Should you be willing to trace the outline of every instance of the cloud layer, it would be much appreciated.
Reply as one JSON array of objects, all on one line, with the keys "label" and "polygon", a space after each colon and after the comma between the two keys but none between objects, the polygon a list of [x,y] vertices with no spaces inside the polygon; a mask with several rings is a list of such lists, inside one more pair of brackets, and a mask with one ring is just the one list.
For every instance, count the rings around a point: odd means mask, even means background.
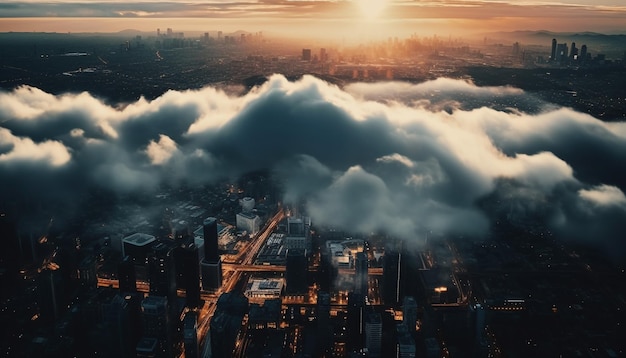
[{"label": "cloud layer", "polygon": [[[383,232],[416,242],[426,230],[460,235],[486,235],[494,214],[504,215],[517,224],[540,218],[549,228],[569,238],[593,242],[618,254],[625,253],[621,237],[626,228],[626,123],[606,123],[572,110],[548,105],[514,88],[481,88],[467,82],[444,79],[413,85],[402,83],[353,84],[341,89],[309,76],[294,83],[277,74],[264,84],[244,95],[232,96],[213,88],[181,92],[171,91],[152,101],[141,100],[119,108],[109,106],[86,93],[55,96],[27,86],[0,95],[0,194],[4,202],[43,200],[75,200],[91,189],[108,190],[120,194],[154,190],[163,184],[204,184],[225,176],[232,177],[252,170],[268,168],[285,180],[285,201],[305,199],[315,222],[361,232]],[[485,209],[484,198],[492,198],[496,209]],[[520,103],[516,108],[502,103]]]}]

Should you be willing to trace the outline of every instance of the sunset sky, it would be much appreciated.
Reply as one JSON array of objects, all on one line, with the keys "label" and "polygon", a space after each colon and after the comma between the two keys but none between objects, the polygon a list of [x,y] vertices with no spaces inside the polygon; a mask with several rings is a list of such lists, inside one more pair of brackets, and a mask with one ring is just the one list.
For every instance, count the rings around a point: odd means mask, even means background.
[{"label": "sunset sky", "polygon": [[94,1],[58,0],[43,1],[35,0],[3,2],[0,6],[0,31],[111,32],[127,29],[153,31],[157,28],[173,27],[178,31],[233,31],[237,30],[279,32],[286,32],[298,36],[313,32],[318,35],[343,36],[352,35],[356,32],[376,34],[386,36],[414,33],[433,34],[451,34],[473,32],[525,30],[572,31],[592,31],[608,33],[626,33],[626,6],[622,0],[522,1],[471,0],[361,0],[345,1],[291,0],[135,1],[107,0]]}]

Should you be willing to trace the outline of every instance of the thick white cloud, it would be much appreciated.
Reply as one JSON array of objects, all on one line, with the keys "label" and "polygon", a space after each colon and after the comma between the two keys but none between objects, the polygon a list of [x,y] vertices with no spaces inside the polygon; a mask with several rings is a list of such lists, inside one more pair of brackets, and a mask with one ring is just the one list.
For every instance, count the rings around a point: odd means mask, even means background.
[{"label": "thick white cloud", "polygon": [[[496,87],[482,88],[465,81],[442,79],[415,85],[403,83],[351,84],[345,90],[309,76],[293,83],[278,74],[246,94],[230,95],[214,88],[167,93],[152,101],[142,99],[119,108],[110,106],[86,93],[56,96],[26,86],[0,94],[0,145],[1,195],[16,198],[39,187],[38,196],[63,193],[66,199],[97,187],[120,193],[157,188],[160,184],[203,183],[259,169],[271,169],[285,184],[284,200],[291,202],[306,201],[315,222],[361,232],[380,231],[411,240],[427,230],[474,235],[486,234],[490,219],[479,203],[494,194],[510,219],[544,218],[552,228],[582,239],[598,235],[594,228],[603,226],[602,237],[618,237],[626,219],[625,210],[612,211],[609,216],[599,214],[609,206],[624,206],[626,147],[625,123],[607,123],[569,109],[557,109],[517,89]],[[523,106],[510,110],[508,103],[519,103]],[[569,231],[573,224],[589,229]],[[26,174],[30,179],[22,183],[18,179]]]}]

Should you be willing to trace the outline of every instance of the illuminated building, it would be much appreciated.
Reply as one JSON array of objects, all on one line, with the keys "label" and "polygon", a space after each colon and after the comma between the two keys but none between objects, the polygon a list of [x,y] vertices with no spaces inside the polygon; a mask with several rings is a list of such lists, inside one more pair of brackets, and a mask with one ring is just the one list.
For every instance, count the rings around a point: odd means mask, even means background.
[{"label": "illuminated building", "polygon": [[245,295],[250,298],[261,298],[265,299],[280,298],[283,288],[284,283],[282,279],[262,279],[260,280],[252,280],[245,292]]},{"label": "illuminated building", "polygon": [[246,231],[248,234],[253,235],[257,233],[260,229],[261,225],[261,220],[258,215],[256,215],[250,212],[242,212],[237,214],[236,215],[236,222],[237,230],[242,231]]}]

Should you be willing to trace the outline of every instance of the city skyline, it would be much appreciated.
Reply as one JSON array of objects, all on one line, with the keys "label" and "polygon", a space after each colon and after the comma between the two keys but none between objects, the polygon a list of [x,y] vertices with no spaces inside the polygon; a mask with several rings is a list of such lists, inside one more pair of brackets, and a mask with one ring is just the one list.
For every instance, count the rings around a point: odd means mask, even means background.
[{"label": "city skyline", "polygon": [[618,1],[593,2],[589,1],[530,2],[482,1],[404,1],[382,0],[328,1],[264,1],[237,2],[231,1],[195,2],[170,1],[166,2],[152,2],[144,1],[126,2],[116,1],[82,2],[69,0],[51,2],[29,1],[14,1],[3,4],[0,16],[0,32],[114,32],[130,29],[153,32],[156,28],[174,27],[184,32],[225,31],[261,31],[303,38],[315,37],[322,38],[352,39],[359,36],[379,37],[384,36],[403,36],[413,33],[424,35],[440,34],[445,35],[477,35],[491,31],[544,30],[562,32],[591,31],[609,33],[624,33],[623,19],[626,13],[626,7]]}]

